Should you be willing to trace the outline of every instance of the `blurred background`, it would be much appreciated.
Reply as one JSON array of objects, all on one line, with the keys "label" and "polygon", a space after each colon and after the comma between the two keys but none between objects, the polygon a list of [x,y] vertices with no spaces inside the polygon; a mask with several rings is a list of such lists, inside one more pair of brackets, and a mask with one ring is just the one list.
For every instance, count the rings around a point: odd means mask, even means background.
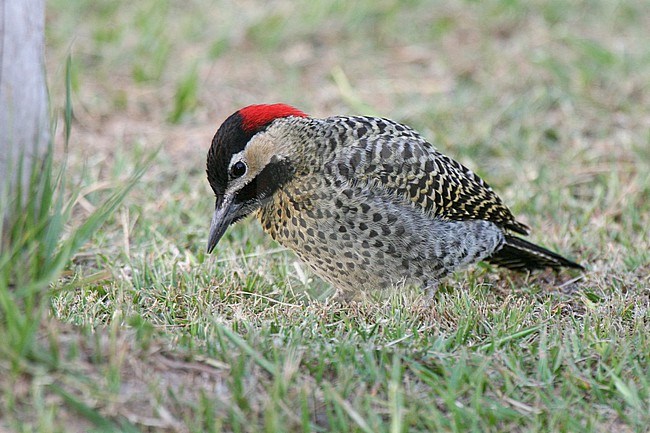
[{"label": "blurred background", "polygon": [[[650,12],[643,1],[523,1],[511,0],[461,1],[388,0],[372,1],[195,1],[145,0],[134,3],[125,1],[53,0],[47,3],[48,68],[55,106],[60,96],[65,55],[73,55],[73,86],[79,135],[94,132],[100,143],[113,148],[137,139],[169,149],[205,147],[214,129],[227,115],[246,104],[281,101],[296,105],[315,116],[348,113],[373,113],[412,123],[432,138],[449,142],[461,152],[468,148],[485,148],[484,152],[516,152],[531,134],[539,147],[525,150],[555,151],[583,147],[589,138],[592,152],[604,152],[602,141],[616,141],[618,151],[627,151],[637,128],[648,128],[648,121],[633,112],[634,107],[647,107],[648,48],[646,42]],[[533,151],[511,159],[534,158]]]}]

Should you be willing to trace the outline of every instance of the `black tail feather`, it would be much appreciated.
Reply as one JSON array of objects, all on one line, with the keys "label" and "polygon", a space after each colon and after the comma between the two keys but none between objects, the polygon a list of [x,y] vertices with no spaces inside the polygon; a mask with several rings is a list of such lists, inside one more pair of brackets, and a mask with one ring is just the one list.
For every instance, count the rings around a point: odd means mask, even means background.
[{"label": "black tail feather", "polygon": [[580,269],[584,269],[582,266],[555,253],[547,249],[517,237],[506,234],[506,241],[501,249],[496,252],[485,260],[493,264],[515,270],[523,271],[528,270],[541,269],[549,267],[554,268],[566,267]]}]

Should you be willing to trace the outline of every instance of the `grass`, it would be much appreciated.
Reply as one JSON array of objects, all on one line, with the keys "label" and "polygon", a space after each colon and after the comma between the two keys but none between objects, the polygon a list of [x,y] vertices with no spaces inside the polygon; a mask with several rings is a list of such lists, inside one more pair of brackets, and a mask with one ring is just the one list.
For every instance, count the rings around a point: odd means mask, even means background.
[{"label": "grass", "polygon": [[[54,0],[47,5],[48,69],[54,107],[66,96],[65,57],[72,50],[68,87],[75,109],[68,152],[65,182],[79,186],[80,199],[66,209],[53,251],[105,200],[108,191],[158,148],[150,166],[122,203],[62,267],[47,267],[49,288],[35,310],[16,300],[9,310],[23,316],[23,321],[3,321],[4,333],[25,322],[32,352],[16,352],[14,339],[0,339],[0,427],[18,431],[315,431],[403,432],[407,431],[646,432],[650,423],[649,313],[650,299],[650,163],[648,123],[650,56],[646,34],[650,13],[636,1],[445,1],[273,2],[267,4],[223,1],[211,6],[196,2]],[[367,295],[343,304],[293,256],[264,235],[255,220],[231,228],[213,256],[204,252],[213,199],[204,175],[205,154],[216,127],[226,116],[245,103],[290,102],[315,115],[374,113],[412,124],[441,149],[481,174],[534,231],[532,239],[586,264],[585,275],[541,273],[523,276],[480,265],[448,278],[432,303],[415,289]],[[0,295],[15,300],[5,286]]]}]

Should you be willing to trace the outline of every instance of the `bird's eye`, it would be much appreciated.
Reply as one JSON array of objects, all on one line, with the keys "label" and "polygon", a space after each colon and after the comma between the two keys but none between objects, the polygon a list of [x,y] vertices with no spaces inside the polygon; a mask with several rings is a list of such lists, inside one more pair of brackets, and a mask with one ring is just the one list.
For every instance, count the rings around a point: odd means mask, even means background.
[{"label": "bird's eye", "polygon": [[245,163],[241,161],[237,161],[231,168],[231,174],[233,178],[236,178],[240,177],[246,173],[247,167]]}]

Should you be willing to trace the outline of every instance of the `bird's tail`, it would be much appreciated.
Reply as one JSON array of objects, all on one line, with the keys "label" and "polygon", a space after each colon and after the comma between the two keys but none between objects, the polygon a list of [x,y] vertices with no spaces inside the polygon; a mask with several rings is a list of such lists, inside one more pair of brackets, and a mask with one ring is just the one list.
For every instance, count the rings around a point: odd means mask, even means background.
[{"label": "bird's tail", "polygon": [[501,249],[496,252],[485,260],[493,264],[515,270],[523,271],[528,270],[541,269],[549,267],[554,268],[566,267],[580,269],[584,269],[582,266],[555,253],[547,249],[515,236],[506,235],[504,244]]}]

